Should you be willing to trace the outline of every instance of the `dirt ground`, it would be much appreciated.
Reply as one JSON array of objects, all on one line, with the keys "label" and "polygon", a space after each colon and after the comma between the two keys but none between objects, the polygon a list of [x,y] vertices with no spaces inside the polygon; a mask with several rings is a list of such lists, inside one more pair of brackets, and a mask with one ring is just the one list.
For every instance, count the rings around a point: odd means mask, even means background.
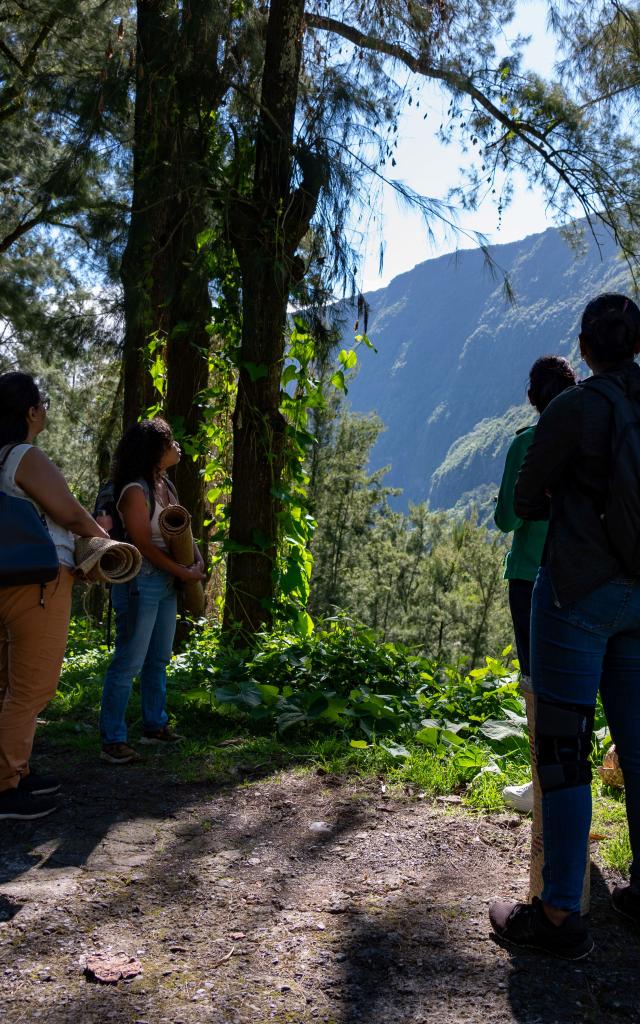
[{"label": "dirt ground", "polygon": [[[142,766],[113,767],[85,761],[67,769],[60,811],[39,823],[0,823],[0,1020],[5,1024],[42,1021],[52,1024],[197,1024],[201,1023],[386,1024],[393,1022],[565,1024],[640,1021],[640,936],[612,916],[601,871],[593,869],[592,923],[598,946],[590,958],[576,966],[533,954],[510,955],[490,938],[486,907],[494,895],[524,897],[527,886],[528,821],[511,814],[476,816],[453,804],[388,795],[379,781],[360,784],[334,777],[285,772],[249,784],[184,786],[164,774],[160,754]],[[143,973],[115,985],[92,984],[83,974],[88,955],[126,952],[140,961]]]}]

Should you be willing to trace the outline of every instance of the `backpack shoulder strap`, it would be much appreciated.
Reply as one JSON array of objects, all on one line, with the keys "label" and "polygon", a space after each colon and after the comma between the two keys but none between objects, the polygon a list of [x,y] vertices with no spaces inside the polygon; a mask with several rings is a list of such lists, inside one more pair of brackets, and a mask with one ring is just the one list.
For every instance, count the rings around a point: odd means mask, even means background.
[{"label": "backpack shoulder strap", "polygon": [[11,452],[23,442],[16,442],[6,446],[2,449],[4,453],[0,461],[0,472],[4,469],[5,464]]},{"label": "backpack shoulder strap", "polygon": [[167,489],[174,500],[175,504],[179,504],[179,500],[177,491],[172,481],[167,477],[165,477],[165,481],[167,485]]}]

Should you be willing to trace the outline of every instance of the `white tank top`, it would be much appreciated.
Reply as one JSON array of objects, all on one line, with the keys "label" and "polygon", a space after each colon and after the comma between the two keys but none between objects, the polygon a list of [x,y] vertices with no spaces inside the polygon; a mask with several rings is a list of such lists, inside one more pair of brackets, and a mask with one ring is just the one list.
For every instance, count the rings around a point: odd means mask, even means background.
[{"label": "white tank top", "polygon": [[[150,519],[151,539],[153,544],[165,553],[169,554],[169,550],[159,527],[159,515],[165,506],[161,504],[156,493],[154,496],[155,500],[155,504],[153,514]],[[118,500],[117,507],[121,520],[124,525],[120,511],[120,503],[125,492],[132,487],[138,487],[144,492],[143,486],[137,482],[130,482],[123,487]]]},{"label": "white tank top", "polygon": [[[33,446],[27,443],[22,443],[14,447],[10,452],[0,472],[0,488],[11,496],[26,499],[36,508],[39,514],[44,513],[39,506],[15,481],[15,475],[23,457]],[[74,537],[72,533],[52,520],[45,512],[44,514],[48,529],[57,551],[59,562],[71,569],[75,569],[74,546]],[[0,451],[0,463],[7,450],[8,446],[4,446]]]}]

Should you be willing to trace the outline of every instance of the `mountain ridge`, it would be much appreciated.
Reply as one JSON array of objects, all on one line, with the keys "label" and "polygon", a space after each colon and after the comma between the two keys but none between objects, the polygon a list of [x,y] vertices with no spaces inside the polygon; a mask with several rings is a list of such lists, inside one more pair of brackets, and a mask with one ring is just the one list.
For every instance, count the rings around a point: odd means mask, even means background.
[{"label": "mountain ridge", "polygon": [[485,254],[479,249],[435,257],[394,278],[387,286],[365,294],[369,309],[368,334],[379,353],[361,356],[358,372],[349,385],[348,402],[355,412],[375,411],[386,425],[372,452],[371,467],[391,464],[386,483],[403,489],[402,503],[428,501],[433,508],[467,507],[478,500],[485,505],[499,484],[506,450],[516,428],[535,421],[535,412],[525,403],[529,367],[541,355],[555,353],[569,357],[582,376],[588,371],[578,364],[577,334],[580,316],[587,301],[603,291],[626,289],[629,275],[608,235],[596,238],[585,232],[579,252],[569,245],[558,229],[551,228],[522,240],[492,247],[492,256],[509,277],[516,301],[507,303],[503,282],[487,271]]}]

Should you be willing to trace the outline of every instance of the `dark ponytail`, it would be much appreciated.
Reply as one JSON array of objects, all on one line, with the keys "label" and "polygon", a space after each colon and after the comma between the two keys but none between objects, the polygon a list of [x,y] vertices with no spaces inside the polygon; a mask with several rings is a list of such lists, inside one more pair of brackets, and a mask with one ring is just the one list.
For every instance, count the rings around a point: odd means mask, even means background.
[{"label": "dark ponytail", "polygon": [[531,403],[540,414],[557,395],[576,384],[576,376],[570,364],[564,357],[550,355],[539,358],[531,368],[529,376],[529,386],[528,395]]},{"label": "dark ponytail", "polygon": [[32,376],[28,374],[15,371],[0,375],[0,447],[10,444],[24,442],[28,434],[28,413],[30,409],[39,405],[41,398],[39,390]]},{"label": "dark ponytail", "polygon": [[581,322],[581,338],[591,356],[602,366],[614,366],[633,358],[637,346],[640,339],[640,310],[632,300],[621,294],[606,293],[591,301],[584,311]]}]

